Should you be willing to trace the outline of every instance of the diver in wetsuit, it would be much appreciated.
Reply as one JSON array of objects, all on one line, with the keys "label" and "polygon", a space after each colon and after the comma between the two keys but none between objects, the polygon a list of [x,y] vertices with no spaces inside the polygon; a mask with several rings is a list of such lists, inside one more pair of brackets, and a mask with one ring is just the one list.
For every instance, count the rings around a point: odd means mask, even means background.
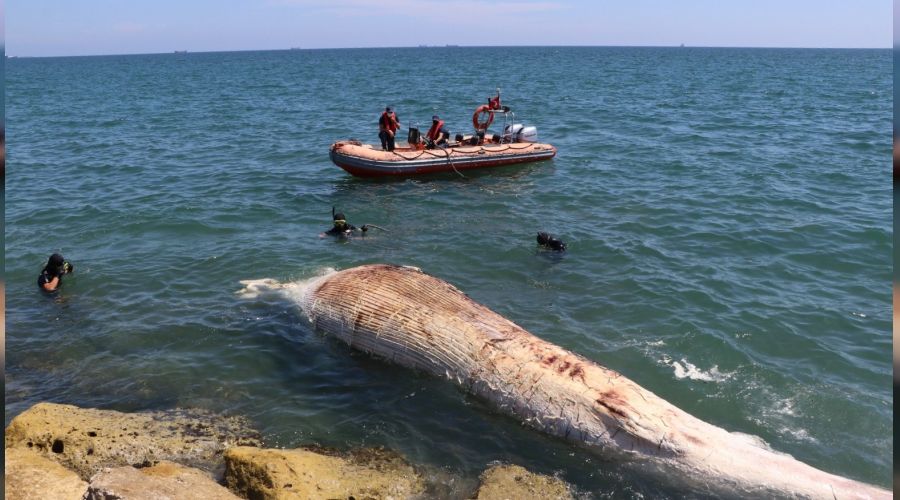
[{"label": "diver in wetsuit", "polygon": [[566,251],[566,244],[562,241],[545,232],[539,232],[537,235],[537,242],[541,247],[548,248],[555,251],[560,252]]},{"label": "diver in wetsuit", "polygon": [[74,272],[74,267],[61,255],[55,252],[49,258],[47,263],[38,278],[37,283],[41,290],[47,292],[53,292],[59,289],[62,283],[62,276]]},{"label": "diver in wetsuit", "polygon": [[358,228],[347,222],[343,213],[337,212],[339,213],[333,213],[333,227],[324,233],[324,234],[332,236],[349,236],[354,231],[358,230],[364,233],[368,230],[368,225],[364,225]]}]

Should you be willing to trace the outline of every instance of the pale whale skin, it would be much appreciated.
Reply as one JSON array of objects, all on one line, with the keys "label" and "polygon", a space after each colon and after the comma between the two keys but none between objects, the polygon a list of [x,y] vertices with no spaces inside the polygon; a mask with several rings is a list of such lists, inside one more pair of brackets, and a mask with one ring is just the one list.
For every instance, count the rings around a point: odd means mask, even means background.
[{"label": "pale whale skin", "polygon": [[650,460],[667,474],[673,473],[716,491],[737,496],[817,498],[892,498],[891,491],[824,472],[768,448],[761,440],[728,431],[695,418],[614,371],[539,338],[474,301],[448,283],[413,268],[388,265],[365,265],[324,276],[307,285],[300,304],[317,331],[340,338],[352,347],[403,365],[452,380],[468,391],[493,404],[499,410],[539,430],[583,446],[607,456]]}]

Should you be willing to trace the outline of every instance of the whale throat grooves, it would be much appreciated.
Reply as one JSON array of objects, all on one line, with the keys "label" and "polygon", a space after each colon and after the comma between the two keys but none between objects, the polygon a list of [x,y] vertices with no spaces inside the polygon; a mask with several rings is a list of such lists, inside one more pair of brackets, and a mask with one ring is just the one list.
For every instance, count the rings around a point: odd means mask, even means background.
[{"label": "whale throat grooves", "polygon": [[499,411],[513,417],[542,432],[561,438],[607,457],[654,461],[668,472],[676,471],[686,478],[737,494],[800,496],[814,498],[891,498],[890,491],[825,472],[770,449],[758,439],[726,430],[693,417],[619,373],[537,337],[470,298],[450,284],[411,267],[378,264],[356,267],[328,275],[310,283],[300,304],[317,331],[337,337],[355,349],[375,355],[393,363],[443,377],[493,405]]}]

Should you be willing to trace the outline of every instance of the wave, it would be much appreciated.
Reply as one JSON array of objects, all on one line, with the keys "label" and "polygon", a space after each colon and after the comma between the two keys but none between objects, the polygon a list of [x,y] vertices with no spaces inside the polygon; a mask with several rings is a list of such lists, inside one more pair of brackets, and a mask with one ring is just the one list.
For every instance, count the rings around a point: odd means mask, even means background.
[{"label": "wave", "polygon": [[686,378],[690,380],[696,380],[706,382],[720,383],[728,380],[733,376],[734,372],[721,372],[717,365],[713,365],[709,370],[704,371],[683,358],[679,361],[674,361],[669,357],[664,355],[661,361],[664,364],[673,368],[675,377],[680,380]]}]

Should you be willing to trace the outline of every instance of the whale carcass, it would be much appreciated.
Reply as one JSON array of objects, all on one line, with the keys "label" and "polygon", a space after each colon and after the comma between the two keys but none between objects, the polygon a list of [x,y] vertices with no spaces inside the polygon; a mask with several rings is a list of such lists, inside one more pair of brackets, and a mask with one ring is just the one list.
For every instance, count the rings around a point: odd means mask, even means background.
[{"label": "whale carcass", "polygon": [[401,365],[447,378],[494,405],[500,411],[517,418],[539,430],[609,456],[619,453],[630,459],[646,458],[686,477],[739,496],[834,498],[891,498],[890,491],[818,470],[743,434],[732,433],[691,416],[621,374],[539,338],[474,301],[448,283],[410,267],[386,265],[366,265],[330,274],[313,281],[305,288],[300,304],[317,331],[337,337],[353,347]]}]

